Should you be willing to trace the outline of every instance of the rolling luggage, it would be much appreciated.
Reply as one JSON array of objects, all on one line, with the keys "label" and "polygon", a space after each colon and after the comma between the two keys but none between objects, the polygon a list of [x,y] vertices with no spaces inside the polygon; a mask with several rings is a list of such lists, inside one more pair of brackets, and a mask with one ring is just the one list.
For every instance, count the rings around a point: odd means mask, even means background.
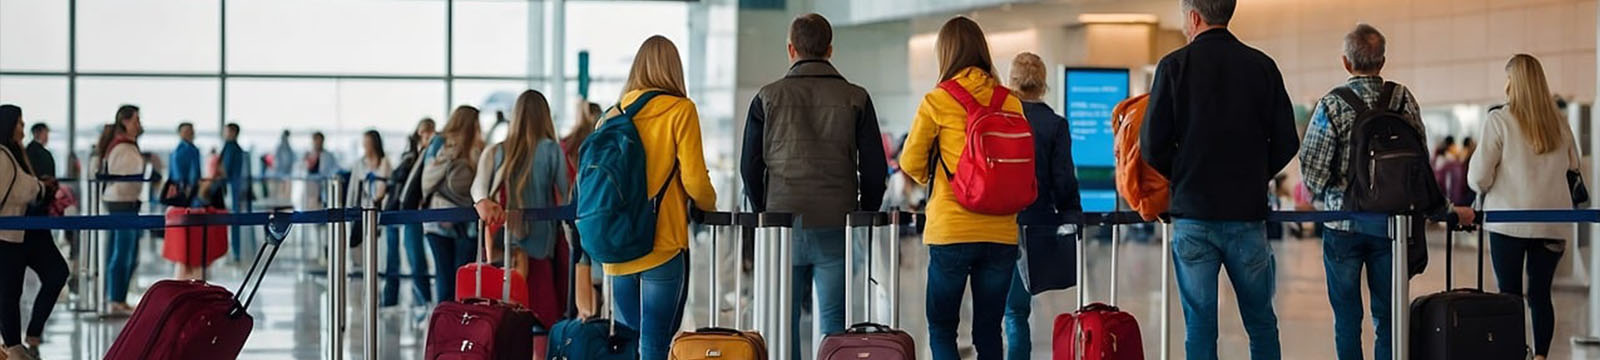
[{"label": "rolling luggage", "polygon": [[[767,359],[767,342],[760,333],[753,331],[740,331],[740,322],[736,320],[733,328],[718,327],[717,307],[719,295],[716,278],[721,274],[717,266],[717,230],[711,229],[711,235],[709,297],[709,327],[678,333],[672,341],[669,358],[673,360],[742,359]],[[714,227],[735,227],[738,213],[702,212],[695,211],[696,222]],[[731,271],[736,278],[735,294],[742,293],[743,284],[741,272]],[[742,253],[742,241],[735,241],[736,245],[735,253]],[[742,319],[742,309],[735,309],[735,318]],[[734,228],[735,234],[740,233],[739,229]]]},{"label": "rolling luggage", "polygon": [[[282,243],[289,233],[288,216],[273,213],[268,224],[269,241],[262,245],[259,254],[248,271],[237,295],[224,288],[201,281],[163,280],[151,286],[105,356],[107,360],[175,359],[234,359],[238,357],[253,328],[253,317],[246,311],[259,291],[260,286]],[[247,285],[250,290],[248,295],[243,295]]]},{"label": "rolling luggage", "polygon": [[[890,247],[889,264],[891,283],[885,288],[889,293],[888,325],[873,322],[873,297],[869,295],[875,282],[871,274],[872,265],[873,231],[866,231],[868,241],[864,282],[859,288],[846,284],[846,304],[864,303],[867,307],[862,322],[855,323],[843,333],[828,336],[823,339],[817,354],[818,360],[847,360],[866,359],[915,360],[917,351],[914,340],[909,333],[894,327],[898,325],[898,271],[900,264],[898,250],[900,229],[916,217],[911,213],[895,211],[890,213],[872,212],[859,212],[848,214],[846,224],[846,281],[855,280],[854,237],[856,228],[871,228],[888,226],[890,230],[889,240]],[[852,308],[847,307],[846,322],[854,321]]]},{"label": "rolling luggage", "polygon": [[[637,331],[616,323],[609,314],[611,308],[608,300],[606,308],[608,317],[584,319],[577,317],[576,284],[577,271],[571,271],[573,277],[568,283],[566,318],[550,328],[547,339],[546,360],[638,360],[639,335]],[[571,247],[571,259],[577,260],[582,249],[573,245],[581,242],[575,238],[565,244]],[[602,296],[610,300],[611,282],[609,277],[602,277]],[[577,231],[571,231],[568,236],[577,236]]]},{"label": "rolling luggage", "polygon": [[1060,315],[1055,319],[1052,346],[1054,360],[1144,360],[1142,340],[1137,320],[1130,314],[1116,307],[1116,270],[1117,248],[1120,238],[1115,219],[1108,219],[1101,224],[1112,224],[1112,261],[1110,303],[1089,303],[1084,288],[1085,265],[1083,234],[1081,225],[1078,234],[1079,258],[1084,261],[1078,262],[1080,280],[1078,296],[1080,307],[1077,311]]},{"label": "rolling luggage", "polygon": [[[510,302],[511,271],[500,271],[501,288],[499,300],[484,298],[482,290],[490,283],[482,279],[487,267],[487,249],[480,249],[480,267],[474,268],[474,277],[470,283],[461,286],[472,286],[477,290],[472,298],[457,302],[441,302],[430,315],[424,359],[431,360],[476,359],[515,360],[531,359],[533,355],[534,328],[539,325],[532,312],[521,306]],[[509,264],[511,252],[506,250],[504,260]]]},{"label": "rolling luggage", "polygon": [[228,227],[221,225],[181,225],[185,215],[220,215],[229,213],[226,209],[203,207],[169,207],[165,214],[166,223],[162,254],[164,258],[179,264],[194,267],[204,267],[225,255],[228,250]]},{"label": "rolling luggage", "polygon": [[1479,228],[1477,288],[1453,289],[1452,256],[1454,229],[1447,231],[1446,252],[1446,291],[1415,298],[1410,305],[1411,349],[1410,358],[1415,360],[1438,359],[1523,359],[1528,356],[1523,299],[1515,295],[1482,292],[1484,249],[1487,245],[1486,230]]}]

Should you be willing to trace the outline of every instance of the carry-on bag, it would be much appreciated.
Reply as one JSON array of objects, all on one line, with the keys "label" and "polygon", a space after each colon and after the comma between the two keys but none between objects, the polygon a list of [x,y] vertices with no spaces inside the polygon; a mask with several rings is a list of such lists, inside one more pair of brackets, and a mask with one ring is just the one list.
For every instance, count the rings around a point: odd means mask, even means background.
[{"label": "carry-on bag", "polygon": [[282,243],[289,233],[289,217],[285,214],[274,214],[269,217],[267,242],[263,243],[259,253],[248,272],[238,294],[201,280],[163,280],[151,286],[106,355],[107,360],[184,359],[234,359],[238,357],[253,328],[253,317],[246,311],[259,291],[260,286]]},{"label": "carry-on bag", "polygon": [[[1084,268],[1087,261],[1079,261],[1077,265],[1080,279],[1078,300],[1081,307],[1076,311],[1059,315],[1054,322],[1052,349],[1054,360],[1144,360],[1142,339],[1138,324],[1134,316],[1116,307],[1116,264],[1120,234],[1116,225],[1119,221],[1118,216],[1113,216],[1099,223],[1112,226],[1111,257],[1112,261],[1110,303],[1088,303]],[[1079,259],[1085,260],[1082,225],[1077,236]]]},{"label": "carry-on bag", "polygon": [[229,213],[226,209],[207,207],[169,207],[165,214],[165,237],[162,254],[164,258],[184,266],[197,267],[206,266],[228,253],[228,227],[223,225],[183,225],[183,219],[189,215],[220,215]]},{"label": "carry-on bag", "polygon": [[[1453,289],[1453,260],[1454,228],[1447,232],[1445,261],[1446,291],[1415,298],[1410,304],[1411,358],[1417,360],[1438,359],[1525,359],[1529,351],[1526,343],[1525,310],[1523,299],[1515,295],[1483,292],[1484,247],[1488,246],[1486,239],[1487,230],[1479,227],[1477,288]],[[1479,205],[1484,204],[1480,195]]]},{"label": "carry-on bag", "polygon": [[[864,257],[865,267],[864,282],[860,284],[845,284],[847,304],[865,304],[865,313],[860,322],[856,322],[842,333],[827,336],[822,340],[817,358],[821,360],[847,360],[866,359],[915,360],[917,351],[914,340],[909,333],[896,328],[898,320],[898,283],[900,260],[898,255],[900,229],[915,219],[915,214],[897,211],[887,213],[879,212],[856,212],[846,216],[846,281],[855,281],[855,233],[858,228],[868,228],[866,235],[868,253]],[[890,292],[887,313],[888,325],[874,322],[874,297],[870,295],[875,281],[872,275],[872,256],[874,228],[889,227],[889,270],[892,283],[884,289]],[[846,322],[858,321],[851,310],[847,308]]]},{"label": "carry-on bag", "polygon": [[[558,322],[550,328],[547,340],[546,359],[553,360],[638,360],[639,335],[637,331],[617,323],[609,314],[612,308],[607,300],[606,305],[607,316],[596,318],[578,318],[576,295],[576,276],[589,276],[589,274],[570,271],[572,277],[568,283],[565,319]],[[574,245],[581,243],[579,239],[573,238],[564,245],[570,247],[572,256],[569,265],[576,269],[574,262],[581,257],[582,248]],[[602,296],[607,299],[611,298],[611,281],[609,276],[602,276]],[[575,229],[568,232],[569,236],[579,236]]]},{"label": "carry-on bag", "polygon": [[[501,290],[499,299],[485,298],[482,291],[490,282],[485,282],[483,276],[487,267],[487,248],[480,250],[479,263],[485,265],[476,268],[471,284],[477,291],[472,298],[456,302],[447,301],[439,303],[430,316],[425,351],[425,360],[481,359],[510,360],[533,359],[533,348],[534,329],[538,324],[532,312],[521,306],[510,302],[511,271],[500,271]],[[505,251],[503,260],[509,263],[511,252]]]},{"label": "carry-on bag", "polygon": [[[741,322],[736,320],[734,327],[719,327],[717,301],[719,293],[717,283],[718,275],[722,275],[718,268],[717,255],[717,227],[730,228],[736,235],[743,232],[736,227],[738,213],[692,211],[694,219],[698,223],[710,226],[710,269],[708,303],[709,326],[677,334],[672,341],[669,359],[676,360],[741,359],[767,359],[767,344],[765,339],[760,333],[753,331],[741,331]],[[736,279],[735,294],[742,293],[743,283],[741,271],[729,271]],[[742,253],[743,241],[735,241],[735,253]],[[742,309],[736,309],[734,313],[736,319],[742,319]]]}]

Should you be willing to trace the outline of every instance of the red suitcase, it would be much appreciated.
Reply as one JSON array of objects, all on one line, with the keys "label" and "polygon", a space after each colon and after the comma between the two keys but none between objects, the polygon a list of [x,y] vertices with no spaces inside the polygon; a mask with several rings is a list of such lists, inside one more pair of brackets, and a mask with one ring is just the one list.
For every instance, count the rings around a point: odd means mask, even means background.
[{"label": "red suitcase", "polygon": [[[1079,226],[1078,237],[1079,309],[1072,313],[1061,314],[1054,321],[1052,351],[1054,360],[1144,360],[1142,339],[1139,326],[1134,316],[1114,306],[1103,303],[1088,303],[1086,293],[1082,291],[1087,283],[1083,247],[1082,226]],[[1112,231],[1112,270],[1111,303],[1116,303],[1116,268],[1117,246],[1121,235],[1114,225]]]},{"label": "red suitcase", "polygon": [[[515,290],[505,291],[506,285],[523,283],[524,294],[527,286],[521,280],[513,281],[514,271],[498,271],[499,278],[492,280],[484,279],[484,274],[494,272],[483,256],[488,250],[479,248],[480,260],[476,267],[471,267],[471,277],[464,283],[458,284],[458,293],[462,287],[472,289],[471,298],[455,302],[441,302],[430,315],[424,360],[486,359],[503,360],[525,360],[534,358],[535,328],[541,326],[532,312],[523,306],[509,302]],[[484,290],[489,284],[497,282],[501,286],[499,300],[486,299]],[[510,263],[509,239],[502,251],[505,263]],[[486,225],[479,234],[490,234]]]},{"label": "red suitcase", "polygon": [[165,239],[163,243],[163,257],[174,262],[188,266],[206,266],[225,255],[228,250],[228,227],[221,225],[180,225],[184,215],[228,214],[228,210],[212,208],[169,207],[166,213]]},{"label": "red suitcase", "polygon": [[[889,326],[873,323],[873,299],[869,295],[875,281],[871,275],[871,255],[873,231],[867,231],[868,251],[865,281],[859,288],[853,288],[851,284],[846,284],[846,303],[854,303],[853,299],[860,298],[866,305],[865,322],[857,323],[843,333],[825,336],[816,355],[819,360],[849,360],[868,359],[915,360],[917,351],[914,340],[908,332],[893,328],[898,323],[898,297],[891,292],[898,291],[898,272],[893,272],[891,282],[886,288],[891,293],[888,312]],[[898,254],[899,230],[910,223],[917,215],[897,211],[889,213],[858,212],[847,215],[846,246],[846,279],[854,279],[854,240],[855,228],[888,226],[891,230],[889,236],[890,244],[889,269],[898,269],[900,264]],[[847,309],[846,321],[854,321],[851,315]]]},{"label": "red suitcase", "polygon": [[284,238],[288,233],[287,218],[274,215],[268,241],[262,245],[260,254],[247,273],[240,292],[253,281],[249,296],[238,296],[224,288],[201,281],[186,281],[168,280],[158,282],[149,289],[106,355],[106,360],[183,359],[234,359],[238,357],[253,328],[253,317],[246,311],[257,293],[267,270],[275,257]]}]

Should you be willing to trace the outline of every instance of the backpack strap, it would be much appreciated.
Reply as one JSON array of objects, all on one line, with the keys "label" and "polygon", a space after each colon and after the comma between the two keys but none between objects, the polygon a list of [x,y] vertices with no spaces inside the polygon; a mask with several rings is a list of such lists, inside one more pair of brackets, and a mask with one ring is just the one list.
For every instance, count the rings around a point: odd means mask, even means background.
[{"label": "backpack strap", "polygon": [[940,83],[938,87],[949,94],[969,113],[973,112],[982,107],[967,89],[960,85],[956,80],[952,79]]},{"label": "backpack strap", "polygon": [[671,171],[668,177],[652,198],[650,199],[656,212],[659,212],[662,203],[663,203],[665,194],[671,185],[676,182],[680,171],[680,164],[675,160]]},{"label": "backpack strap", "polygon": [[1010,94],[1010,90],[1003,86],[995,86],[993,89],[989,106],[989,110],[996,112],[1002,111],[1006,101]]},{"label": "backpack strap", "polygon": [[665,94],[661,91],[647,91],[638,97],[623,110],[623,113],[630,116],[637,115],[650,100],[659,95]]},{"label": "backpack strap", "polygon": [[[1398,84],[1394,82],[1385,82],[1380,94],[1376,107],[1379,109],[1390,110],[1393,97],[1398,88]],[[1402,105],[1404,101],[1402,98]]]},{"label": "backpack strap", "polygon": [[[1332,93],[1342,99],[1345,103],[1353,108],[1357,114],[1364,113],[1372,109],[1366,101],[1347,86],[1335,88]],[[1389,94],[1390,89],[1386,87],[1384,94]],[[1386,100],[1380,100],[1380,102],[1386,103]]]}]

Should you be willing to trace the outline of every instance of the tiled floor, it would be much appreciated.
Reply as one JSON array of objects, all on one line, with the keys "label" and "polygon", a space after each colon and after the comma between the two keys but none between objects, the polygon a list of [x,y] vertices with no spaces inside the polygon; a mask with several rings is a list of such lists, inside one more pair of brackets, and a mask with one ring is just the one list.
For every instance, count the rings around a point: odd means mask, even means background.
[{"label": "tiled floor", "polygon": [[[318,359],[325,353],[326,277],[312,274],[321,267],[305,258],[320,251],[298,236],[275,264],[252,311],[257,326],[241,358],[249,359]],[[1275,244],[1279,276],[1277,307],[1285,359],[1333,359],[1331,316],[1323,282],[1320,241],[1291,239]],[[1120,250],[1119,305],[1141,320],[1147,356],[1154,359],[1158,345],[1159,261],[1163,261],[1157,243],[1129,241]],[[99,359],[120,330],[124,321],[99,319],[71,311],[64,301],[47,329],[44,359]],[[1587,313],[1584,289],[1568,287],[1556,293],[1558,320],[1552,358],[1600,359],[1600,351],[1572,346],[1568,339],[1585,328]],[[420,311],[405,306],[383,311],[381,345],[382,359],[417,359],[423,333],[416,320]],[[922,292],[926,259],[925,249],[909,240],[903,243],[902,325],[923,342]],[[1034,359],[1049,359],[1050,329],[1054,316],[1071,310],[1076,305],[1075,290],[1047,293],[1036,298],[1033,320]],[[1247,359],[1245,336],[1227,288],[1222,286],[1220,357],[1224,359]],[[1412,281],[1412,296],[1436,291],[1443,286],[1443,246],[1435,243],[1430,271]],[[156,257],[152,249],[141,263],[136,292],[171,273],[170,265]],[[363,329],[360,319],[360,279],[351,280],[351,295],[350,358],[362,356],[358,337]],[[697,326],[705,316],[703,276],[695,278],[685,328]],[[1093,279],[1104,279],[1109,270],[1109,245],[1095,241],[1088,249]],[[242,278],[241,265],[221,264],[212,271],[213,281],[234,288]],[[1472,280],[1474,253],[1467,243],[1456,254],[1458,279]],[[1175,302],[1173,306],[1173,358],[1182,358],[1182,314]],[[1093,299],[1104,299],[1106,282],[1091,282]],[[708,271],[708,265],[703,261],[694,263],[697,271]],[[1432,238],[1438,243],[1443,237],[1436,231]]]}]

